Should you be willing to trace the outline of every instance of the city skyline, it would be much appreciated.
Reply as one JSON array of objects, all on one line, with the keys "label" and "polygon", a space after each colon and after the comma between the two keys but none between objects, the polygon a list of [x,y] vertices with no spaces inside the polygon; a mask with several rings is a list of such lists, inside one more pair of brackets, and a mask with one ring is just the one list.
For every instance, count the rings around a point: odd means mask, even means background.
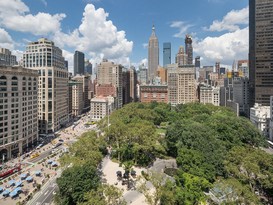
[{"label": "city skyline", "polygon": [[[213,0],[192,2],[188,0],[182,2],[174,1],[175,5],[157,1],[157,7],[153,6],[154,2],[148,2],[140,1],[132,3],[121,0],[115,2],[102,0],[98,1],[72,1],[68,4],[63,0],[59,0],[57,4],[44,0],[37,1],[29,0],[10,1],[4,0],[0,2],[0,46],[13,50],[17,56],[23,52],[27,43],[45,37],[52,41],[63,50],[64,56],[69,62],[69,70],[73,71],[73,54],[76,49],[85,53],[86,57],[97,63],[104,57],[110,60],[129,66],[129,64],[136,66],[142,62],[147,62],[148,56],[147,46],[151,25],[156,25],[159,42],[160,54],[163,50],[163,42],[172,42],[172,53],[176,53],[180,45],[184,45],[185,34],[190,33],[193,37],[194,56],[201,56],[201,65],[213,65],[218,60],[224,65],[231,65],[234,60],[247,59],[248,51],[248,29],[248,0],[238,1],[219,1]],[[163,65],[163,56],[160,55],[160,65]],[[134,15],[131,15],[131,8],[134,8]]]}]

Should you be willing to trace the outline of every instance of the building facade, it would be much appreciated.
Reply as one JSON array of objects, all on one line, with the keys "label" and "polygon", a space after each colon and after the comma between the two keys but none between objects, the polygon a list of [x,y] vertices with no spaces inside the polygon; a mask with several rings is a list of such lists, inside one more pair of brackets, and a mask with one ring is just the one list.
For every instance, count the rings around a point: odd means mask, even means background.
[{"label": "building facade", "polygon": [[11,54],[11,51],[9,49],[1,48],[0,49],[0,65],[13,66],[18,64],[16,60],[16,56]]},{"label": "building facade", "polygon": [[270,106],[270,98],[273,94],[273,35],[272,37],[273,27],[272,21],[273,19],[273,0],[249,0],[249,65],[250,71],[249,75],[250,81],[250,91],[251,95],[250,100],[250,105],[251,107],[256,103],[266,106]]},{"label": "building facade", "polygon": [[272,143],[273,141],[273,96],[271,96],[270,99],[270,113],[269,128],[269,139]]},{"label": "building facade", "polygon": [[92,74],[92,65],[88,60],[86,61],[85,62],[85,74],[93,75]]},{"label": "building facade", "polygon": [[153,25],[152,29],[152,33],[149,39],[148,50],[148,80],[151,84],[152,83],[156,76],[156,72],[159,64],[159,46],[158,39],[155,32],[155,28]]},{"label": "building facade", "polygon": [[250,110],[250,120],[261,132],[264,136],[268,137],[269,135],[269,130],[270,112],[270,106],[263,106],[260,104],[255,104]]},{"label": "building facade", "polygon": [[197,86],[195,78],[195,68],[193,67],[186,67],[182,68],[178,68],[177,73],[177,104],[182,104],[194,102],[197,100],[197,96],[196,92],[197,90]]},{"label": "building facade", "polygon": [[91,99],[91,103],[90,107],[91,107],[90,111],[90,115],[91,119],[95,121],[100,120],[105,117],[109,115],[110,115],[113,110],[114,98],[112,97],[96,97]]},{"label": "building facade", "polygon": [[62,54],[62,50],[54,45],[54,42],[50,41],[45,38],[42,38],[37,41],[29,43],[23,55],[23,61],[24,67],[32,69],[37,70],[39,74],[38,85],[38,108],[39,130],[40,133],[45,134],[54,132],[58,130],[68,122],[68,72],[65,67],[65,63]]},{"label": "building facade", "polygon": [[233,81],[233,102],[238,103],[239,105],[239,115],[249,117],[249,80],[248,78],[244,78],[240,77],[238,78],[234,78]]},{"label": "building facade", "polygon": [[250,61],[246,60],[239,60],[238,63],[237,68],[238,66],[238,72],[241,72],[243,76],[244,77],[249,78],[249,64],[248,62]]},{"label": "building facade", "polygon": [[148,69],[146,67],[142,66],[140,66],[139,69],[139,74],[138,78],[140,86],[141,85],[146,85],[148,82]]},{"label": "building facade", "polygon": [[163,43],[163,67],[166,67],[166,65],[171,64],[171,44],[170,42],[167,42]]},{"label": "building facade", "polygon": [[91,77],[87,74],[88,75],[77,75],[72,78],[72,80],[76,81],[80,83],[81,83],[82,87],[83,87],[82,90],[83,94],[82,92],[82,99],[83,105],[81,113],[82,112],[86,112],[90,110],[90,101],[88,97],[88,89],[90,78]]},{"label": "building facade", "polygon": [[219,87],[215,87],[208,85],[202,85],[202,83],[199,87],[199,102],[203,104],[212,104],[216,106],[219,106],[220,104],[220,89]]},{"label": "building facade", "polygon": [[[157,77],[161,78],[160,79],[160,84],[165,85],[167,84],[167,69],[163,67],[159,67],[157,70]],[[168,65],[170,65],[169,63]]]},{"label": "building facade", "polygon": [[129,68],[130,76],[130,102],[136,102],[138,101],[137,96],[137,74],[135,68],[131,66],[130,70]]},{"label": "building facade", "polygon": [[140,102],[146,103],[155,102],[161,102],[168,103],[168,86],[166,85],[143,85],[141,86],[140,87]]},{"label": "building facade", "polygon": [[122,82],[122,66],[120,65],[114,64],[113,62],[109,62],[106,60],[102,61],[97,67],[98,68],[97,73],[97,84],[104,85],[111,84],[116,87],[117,91],[117,97],[116,95],[117,100],[116,100],[118,109],[122,107],[123,103],[123,99],[122,90],[123,87]]},{"label": "building facade", "polygon": [[72,110],[72,117],[78,117],[82,114],[84,105],[83,96],[83,83],[79,81],[74,80],[72,83],[72,100],[71,98],[72,104],[71,102]]},{"label": "building facade", "polygon": [[182,46],[180,46],[177,54],[176,57],[175,63],[179,64],[178,65],[178,66],[182,66],[187,65],[188,61],[188,57],[184,50],[184,47]]},{"label": "building facade", "polygon": [[32,147],[38,139],[38,108],[37,101],[38,79],[38,73],[37,71],[20,67],[0,66],[0,156],[2,160],[4,154],[4,157],[9,159],[13,156],[17,156],[18,153],[22,154]]},{"label": "building facade", "polygon": [[84,53],[79,51],[75,51],[74,56],[74,76],[78,75],[76,74],[83,75],[85,74],[85,68]]}]

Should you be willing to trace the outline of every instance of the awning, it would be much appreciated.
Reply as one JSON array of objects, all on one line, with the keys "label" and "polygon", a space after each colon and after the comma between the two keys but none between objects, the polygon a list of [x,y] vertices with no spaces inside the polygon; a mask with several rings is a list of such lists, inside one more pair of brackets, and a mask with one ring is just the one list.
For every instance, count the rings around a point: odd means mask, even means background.
[{"label": "awning", "polygon": [[8,189],[6,190],[1,194],[4,196],[9,194],[10,192]]},{"label": "awning", "polygon": [[7,183],[11,186],[15,185],[16,181],[15,180],[11,180]]},{"label": "awning", "polygon": [[33,180],[33,177],[29,176],[26,178],[26,182],[27,181],[29,182]]},{"label": "awning", "polygon": [[17,181],[19,182],[16,182],[15,186],[18,187],[22,185],[22,181]]}]

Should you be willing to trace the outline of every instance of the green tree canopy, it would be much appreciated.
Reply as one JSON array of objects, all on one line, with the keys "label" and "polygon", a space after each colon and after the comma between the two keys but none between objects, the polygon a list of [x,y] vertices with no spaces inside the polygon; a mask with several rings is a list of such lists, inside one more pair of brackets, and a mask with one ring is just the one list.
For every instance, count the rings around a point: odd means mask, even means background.
[{"label": "green tree canopy", "polygon": [[58,203],[59,201],[59,205],[75,205],[80,202],[84,202],[84,194],[89,191],[97,189],[99,185],[99,181],[100,179],[98,175],[95,167],[89,165],[89,164],[86,163],[80,166],[73,166],[64,170],[60,178],[57,179],[57,183],[59,188],[59,195],[58,193],[59,198]]}]

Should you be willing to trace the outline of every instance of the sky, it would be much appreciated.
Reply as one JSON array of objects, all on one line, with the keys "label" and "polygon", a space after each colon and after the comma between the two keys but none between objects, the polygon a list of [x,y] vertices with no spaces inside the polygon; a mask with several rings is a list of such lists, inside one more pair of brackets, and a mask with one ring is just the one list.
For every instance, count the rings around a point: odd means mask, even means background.
[{"label": "sky", "polygon": [[224,66],[232,65],[235,60],[248,59],[248,0],[131,0],[0,0],[0,47],[8,48],[20,59],[28,43],[44,37],[54,41],[55,45],[63,49],[63,55],[69,62],[69,70],[73,71],[73,54],[76,49],[85,53],[85,58],[94,64],[100,62],[104,58],[122,64],[127,67],[133,65],[137,67],[143,63],[147,64],[148,51],[147,46],[149,38],[152,32],[152,28],[154,24],[159,42],[160,51],[160,65],[163,65],[163,42],[172,42],[172,64],[179,47],[184,45],[185,34],[191,34],[193,38],[193,44],[194,56],[201,56],[201,66],[214,65],[217,60]]}]

